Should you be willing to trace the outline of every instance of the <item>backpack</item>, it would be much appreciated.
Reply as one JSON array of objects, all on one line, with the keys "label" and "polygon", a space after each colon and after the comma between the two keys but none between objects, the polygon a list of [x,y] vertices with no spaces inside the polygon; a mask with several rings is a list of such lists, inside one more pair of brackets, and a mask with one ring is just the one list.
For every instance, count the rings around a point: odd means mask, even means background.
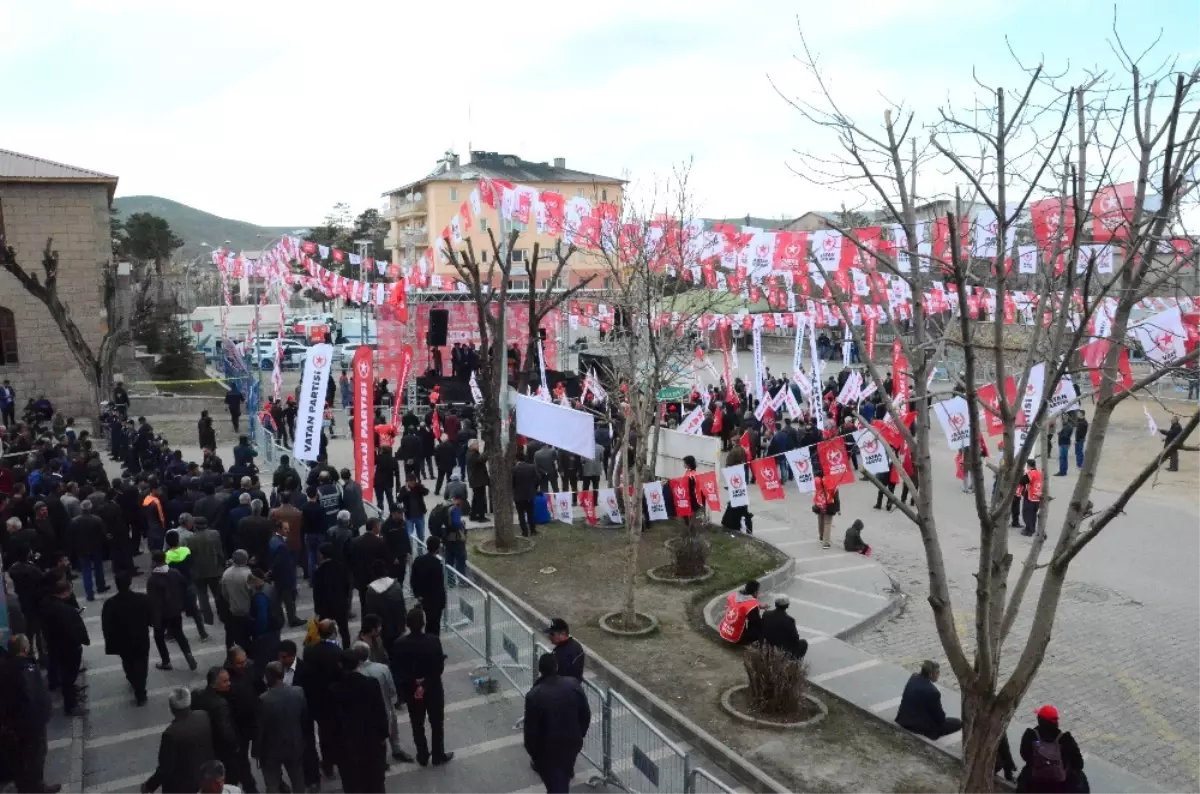
[{"label": "backpack", "polygon": [[430,512],[427,519],[427,525],[429,534],[443,539],[449,527],[450,520],[449,509],[444,502],[435,506]]},{"label": "backpack", "polygon": [[1031,780],[1035,785],[1046,784],[1061,784],[1066,781],[1067,775],[1059,741],[1061,733],[1048,743],[1040,738],[1035,738],[1029,763]]}]

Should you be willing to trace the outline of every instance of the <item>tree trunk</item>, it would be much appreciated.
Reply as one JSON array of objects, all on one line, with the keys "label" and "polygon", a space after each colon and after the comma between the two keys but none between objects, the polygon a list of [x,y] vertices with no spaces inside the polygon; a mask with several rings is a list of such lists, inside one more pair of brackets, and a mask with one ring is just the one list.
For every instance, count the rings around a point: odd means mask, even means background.
[{"label": "tree trunk", "polygon": [[493,514],[495,543],[497,548],[503,550],[512,550],[516,548],[512,491],[512,471],[515,461],[515,448],[511,447],[508,451],[498,454],[494,457],[489,456],[489,465],[490,495]]},{"label": "tree trunk", "polygon": [[963,769],[961,774],[959,791],[964,792],[993,792],[996,779],[995,765],[999,744],[1013,715],[1014,705],[1004,705],[998,696],[989,694],[980,694],[964,691],[962,695],[964,722],[962,735],[963,741]]}]

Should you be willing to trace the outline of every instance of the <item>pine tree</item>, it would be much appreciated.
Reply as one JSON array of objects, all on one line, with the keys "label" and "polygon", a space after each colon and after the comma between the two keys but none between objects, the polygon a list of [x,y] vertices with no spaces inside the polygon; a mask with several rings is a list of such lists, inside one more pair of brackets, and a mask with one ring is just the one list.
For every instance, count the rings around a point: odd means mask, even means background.
[{"label": "pine tree", "polygon": [[191,336],[183,323],[170,319],[163,324],[160,335],[161,354],[155,369],[158,376],[170,379],[187,379],[192,373],[192,361],[194,349]]}]

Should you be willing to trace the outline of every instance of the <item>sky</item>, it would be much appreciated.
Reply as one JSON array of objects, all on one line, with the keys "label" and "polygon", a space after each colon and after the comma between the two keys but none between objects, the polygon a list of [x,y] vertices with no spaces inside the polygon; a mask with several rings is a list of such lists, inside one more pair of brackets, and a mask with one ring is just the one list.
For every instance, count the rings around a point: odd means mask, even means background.
[{"label": "sky", "polygon": [[[922,126],[936,122],[938,107],[970,107],[985,85],[1019,89],[1024,77],[1009,48],[1028,64],[1042,60],[1068,83],[1086,67],[1119,68],[1111,48],[1114,5],[1091,0],[845,0],[835,3],[620,0],[576,5],[542,0],[513,3],[316,2],[267,0],[0,0],[0,147],[120,176],[118,195],[154,194],[230,218],[266,225],[314,225],[340,200],[358,210],[382,205],[381,193],[426,175],[447,149],[501,151],[539,162],[563,156],[571,168],[630,179],[636,193],[646,195],[682,163],[691,162],[690,189],[699,215],[793,217],[809,210],[862,204],[856,193],[796,175],[806,162],[796,151],[821,158],[837,144],[829,133],[804,118],[779,95],[815,99],[815,82],[798,60],[802,29],[841,108],[865,124],[878,124],[888,99],[907,103]],[[1114,12],[1129,48],[1144,49],[1161,33],[1157,54],[1200,61],[1200,5],[1193,0],[1118,0]]]}]

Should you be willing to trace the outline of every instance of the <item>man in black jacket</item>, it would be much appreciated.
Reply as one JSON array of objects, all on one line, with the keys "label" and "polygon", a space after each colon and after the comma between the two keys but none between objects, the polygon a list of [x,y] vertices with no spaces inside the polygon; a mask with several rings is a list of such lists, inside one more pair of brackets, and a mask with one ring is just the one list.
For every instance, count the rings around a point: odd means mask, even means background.
[{"label": "man in black jacket", "polygon": [[570,677],[582,682],[584,674],[586,655],[582,645],[570,635],[569,626],[563,618],[554,618],[546,631],[553,645],[553,654],[556,658],[558,673],[564,676]]},{"label": "man in black jacket", "polygon": [[338,645],[335,638],[338,629],[334,621],[326,619],[318,623],[319,642],[306,648],[303,655],[304,669],[302,679],[298,684],[293,678],[293,683],[303,688],[311,717],[315,722],[319,733],[321,770],[328,777],[333,777],[338,758],[339,735],[339,725],[331,694],[332,687],[340,679],[342,672],[340,661],[342,650]]},{"label": "man in black jacket", "polygon": [[48,750],[47,727],[52,708],[49,694],[28,638],[16,633],[9,641],[10,658],[0,658],[3,676],[0,680],[0,725],[13,736],[11,768],[17,791],[56,793],[62,789],[60,784],[47,785],[44,781],[44,768]]},{"label": "man in black jacket", "polygon": [[104,603],[101,616],[106,655],[119,655],[125,676],[133,689],[137,706],[144,706],[147,700],[146,685],[150,644],[151,612],[149,597],[145,594],[131,590],[132,579],[127,573],[119,574],[116,579],[117,594]]},{"label": "man in black jacket", "polygon": [[939,676],[940,666],[935,662],[927,660],[922,663],[920,672],[911,676],[905,687],[895,720],[901,727],[930,739],[935,740],[960,730],[963,722],[958,718],[946,717],[941,702],[941,694],[935,684]]},{"label": "man in black jacket", "polygon": [[330,619],[335,623],[341,636],[343,647],[349,647],[350,637],[348,622],[350,584],[348,575],[343,565],[333,558],[333,547],[326,543],[321,545],[318,551],[318,564],[311,576],[313,595],[313,609],[319,619]]},{"label": "man in black jacket", "polygon": [[769,645],[779,648],[789,653],[797,660],[803,660],[808,648],[808,642],[799,637],[794,618],[789,615],[787,611],[791,601],[787,595],[778,595],[775,600],[775,608],[764,613],[761,619],[761,640]]},{"label": "man in black jacket", "polygon": [[457,444],[448,440],[448,436],[443,433],[433,455],[437,470],[437,477],[434,491],[438,493],[442,491],[443,482],[449,482],[450,475],[455,466],[457,459]]},{"label": "man in black jacket", "polygon": [[386,564],[390,556],[387,542],[381,537],[381,525],[379,519],[372,517],[366,523],[366,532],[350,541],[347,550],[347,560],[354,586],[358,592],[361,612],[364,616],[369,613],[366,605],[368,585],[377,578],[373,573],[375,563],[379,561]]},{"label": "man in black jacket", "polygon": [[441,548],[441,539],[431,535],[428,539],[426,553],[413,561],[410,577],[410,586],[414,596],[418,599],[425,614],[425,631],[436,638],[440,631],[441,616],[446,603],[446,597],[443,564],[437,555]]},{"label": "man in black jacket", "polygon": [[522,536],[537,535],[534,502],[539,487],[539,475],[536,466],[526,458],[518,458],[512,473],[512,494]]},{"label": "man in black jacket", "polygon": [[187,792],[198,791],[200,786],[200,769],[205,763],[216,759],[212,744],[212,731],[207,714],[191,710],[191,694],[186,687],[178,687],[169,694],[168,701],[173,720],[161,736],[156,770],[141,787],[143,794],[155,791],[161,786],[163,792]]},{"label": "man in black jacket", "polygon": [[342,742],[338,765],[341,770],[343,790],[349,792],[383,793],[387,762],[387,743],[389,736],[389,722],[386,712],[378,706],[385,701],[379,681],[358,671],[359,659],[353,652],[345,651],[341,655],[342,677],[331,687],[330,695],[335,711]]},{"label": "man in black jacket", "polygon": [[104,593],[108,591],[105,581],[103,553],[106,531],[103,521],[93,513],[93,503],[89,500],[85,500],[80,503],[81,513],[69,521],[66,531],[66,547],[73,560],[77,560],[81,570],[85,594],[88,601],[95,601],[95,593]]},{"label": "man in black jacket", "polygon": [[591,714],[587,699],[580,682],[568,676],[559,676],[556,658],[553,654],[543,654],[539,659],[538,668],[540,676],[525,698],[524,725],[524,746],[548,793],[568,792],[576,758],[581,750],[590,724]]},{"label": "man in black jacket", "polygon": [[[390,665],[397,689],[408,708],[418,763],[425,767],[432,759],[433,765],[443,765],[454,757],[454,752],[446,753],[444,745],[444,717],[445,695],[442,680],[446,658],[438,636],[426,633],[425,613],[421,608],[415,607],[407,613],[406,622],[409,633],[397,640],[391,647]],[[425,720],[429,721],[432,746],[426,741]]]},{"label": "man in black jacket", "polygon": [[399,581],[403,582],[409,560],[412,555],[412,544],[407,528],[403,508],[398,505],[393,505],[388,517],[381,526],[381,535],[388,547],[389,553],[388,561],[390,574]]},{"label": "man in black jacket", "polygon": [[207,671],[206,686],[192,691],[191,700],[193,710],[207,713],[210,722],[212,745],[216,758],[224,764],[231,783],[236,783],[238,739],[229,698],[230,686],[230,676],[223,666],[214,666]]},{"label": "man in black jacket", "polygon": [[230,779],[248,794],[253,794],[257,789],[249,759],[250,746],[256,736],[256,715],[260,682],[254,677],[252,665],[247,654],[240,646],[235,645],[228,649],[224,669],[230,681],[227,696],[236,739],[234,762],[228,769]]},{"label": "man in black jacket", "polygon": [[72,594],[70,582],[64,578],[57,581],[53,593],[41,606],[42,629],[48,649],[50,663],[62,692],[64,710],[68,716],[81,716],[84,712],[78,707],[79,691],[75,682],[80,670],[83,645],[91,645],[88,633],[78,610],[69,603]]}]

